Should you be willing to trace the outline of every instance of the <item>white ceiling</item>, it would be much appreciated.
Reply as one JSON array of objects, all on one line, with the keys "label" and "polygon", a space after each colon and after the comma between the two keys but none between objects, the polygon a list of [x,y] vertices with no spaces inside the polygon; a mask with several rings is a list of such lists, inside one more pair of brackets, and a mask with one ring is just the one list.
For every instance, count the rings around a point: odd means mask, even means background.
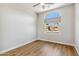
[{"label": "white ceiling", "polygon": [[53,9],[61,7],[68,5],[72,4],[70,3],[55,3],[51,5],[50,5],[49,9],[47,6],[44,10],[41,5],[35,7],[31,7],[37,3],[18,3],[20,4],[15,4],[25,9],[30,8],[28,9],[32,9],[35,13],[39,13],[47,11]]},{"label": "white ceiling", "polygon": [[46,11],[57,8],[62,7],[66,5],[70,5],[68,4],[63,3],[65,4],[57,3],[59,4],[54,3],[56,4],[50,5],[49,9],[47,6],[44,10],[42,7],[43,6],[39,6],[34,8],[35,12],[39,13],[42,12]]}]

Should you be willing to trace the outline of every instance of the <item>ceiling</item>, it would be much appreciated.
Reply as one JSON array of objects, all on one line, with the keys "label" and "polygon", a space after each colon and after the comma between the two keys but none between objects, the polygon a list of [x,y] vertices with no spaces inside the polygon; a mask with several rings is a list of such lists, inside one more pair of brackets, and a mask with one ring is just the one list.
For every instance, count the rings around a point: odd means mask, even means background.
[{"label": "ceiling", "polygon": [[52,4],[54,5],[50,5],[49,9],[46,5],[46,8],[44,10],[41,5],[37,6],[38,7],[33,7],[35,12],[39,13],[42,12],[47,11],[53,9],[60,7],[64,7],[62,6],[67,5],[69,4]]},{"label": "ceiling", "polygon": [[27,9],[27,8],[32,10],[36,13],[40,13],[53,9],[61,7],[68,5],[72,4],[70,3],[57,3],[51,4],[49,8],[47,7],[46,6],[44,10],[41,5],[39,5],[35,7],[32,6],[38,3],[18,3],[20,4],[15,4],[25,9]]}]

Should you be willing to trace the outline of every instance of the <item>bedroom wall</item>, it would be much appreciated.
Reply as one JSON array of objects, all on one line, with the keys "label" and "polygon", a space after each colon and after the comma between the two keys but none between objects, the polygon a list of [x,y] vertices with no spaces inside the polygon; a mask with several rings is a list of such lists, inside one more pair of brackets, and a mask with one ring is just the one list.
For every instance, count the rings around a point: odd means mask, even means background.
[{"label": "bedroom wall", "polygon": [[79,4],[75,4],[75,48],[77,49],[78,55],[79,53]]},{"label": "bedroom wall", "polygon": [[27,7],[26,8],[26,9],[22,7],[17,4],[0,4],[0,11],[1,9],[0,14],[0,33],[1,31],[0,36],[0,51],[3,51],[8,49],[11,48],[15,47],[22,44],[30,42],[34,40],[36,40],[36,14],[32,11],[33,10]]},{"label": "bedroom wall", "polygon": [[[37,23],[38,21],[38,27],[37,25],[38,28],[38,32],[37,30],[38,34],[38,40],[44,40],[51,41],[60,42],[65,44],[74,45],[74,37],[75,39],[74,35],[75,31],[74,33],[74,4],[73,4],[59,8],[54,9],[49,11],[47,11],[43,13],[38,14],[38,18]],[[44,22],[44,15],[48,14],[49,13],[53,11],[59,11],[57,12],[61,13],[62,17],[64,20],[63,24],[64,22],[64,29],[58,34],[53,33],[51,32],[52,33],[46,32],[44,32],[44,27],[43,22],[44,24],[43,20]]]},{"label": "bedroom wall", "polygon": [[[1,22],[2,16],[1,18],[2,14],[1,16],[2,13],[0,12],[0,47],[3,47],[2,46],[2,38],[1,27]],[[1,11],[1,8],[0,10]],[[0,49],[1,51],[1,48]]]}]

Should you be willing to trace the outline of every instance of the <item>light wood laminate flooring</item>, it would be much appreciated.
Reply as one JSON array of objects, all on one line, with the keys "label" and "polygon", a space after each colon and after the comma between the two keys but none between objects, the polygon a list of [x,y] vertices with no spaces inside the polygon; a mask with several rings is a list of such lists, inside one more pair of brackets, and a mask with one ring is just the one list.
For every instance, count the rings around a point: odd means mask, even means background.
[{"label": "light wood laminate flooring", "polygon": [[31,43],[27,44],[23,46],[12,50],[2,54],[0,54],[0,56],[77,56],[78,55],[74,47],[72,46],[64,45],[56,43],[44,41],[38,40],[36,41],[35,41]]}]

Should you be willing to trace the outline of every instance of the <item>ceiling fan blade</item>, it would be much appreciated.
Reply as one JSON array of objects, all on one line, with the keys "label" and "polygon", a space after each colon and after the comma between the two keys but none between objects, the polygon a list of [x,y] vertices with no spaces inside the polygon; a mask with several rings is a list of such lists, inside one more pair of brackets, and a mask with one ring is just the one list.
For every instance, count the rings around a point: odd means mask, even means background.
[{"label": "ceiling fan blade", "polygon": [[38,4],[33,5],[33,7],[37,7],[35,6],[40,5],[40,3],[36,3]]}]

